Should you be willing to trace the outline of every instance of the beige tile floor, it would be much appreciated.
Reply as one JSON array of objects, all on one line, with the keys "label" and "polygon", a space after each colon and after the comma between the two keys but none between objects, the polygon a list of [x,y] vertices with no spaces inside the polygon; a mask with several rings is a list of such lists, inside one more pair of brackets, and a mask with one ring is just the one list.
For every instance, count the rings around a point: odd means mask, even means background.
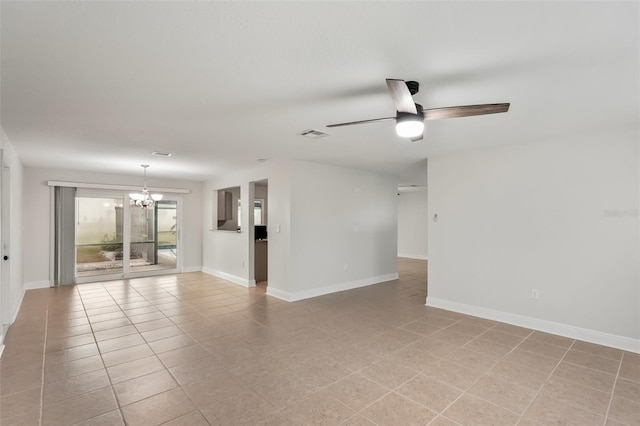
[{"label": "beige tile floor", "polygon": [[289,304],[264,294],[264,288],[245,289],[202,273],[195,273],[28,291],[17,320],[8,333],[5,352],[0,361],[0,423],[4,425],[208,425],[517,425],[640,425],[640,355],[446,311],[425,307],[426,264],[422,261],[399,259],[400,280]]}]

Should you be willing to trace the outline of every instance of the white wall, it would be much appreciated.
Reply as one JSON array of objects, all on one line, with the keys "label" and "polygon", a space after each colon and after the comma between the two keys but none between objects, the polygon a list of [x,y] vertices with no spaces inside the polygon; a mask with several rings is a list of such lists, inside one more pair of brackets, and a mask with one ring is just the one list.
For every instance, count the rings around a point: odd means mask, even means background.
[{"label": "white wall", "polygon": [[401,190],[398,194],[398,256],[402,257],[427,260],[427,225],[428,221],[427,202],[427,187],[420,187],[413,189]]},{"label": "white wall", "polygon": [[[24,238],[24,246],[29,248],[29,261],[24,270],[24,279],[28,287],[36,288],[49,285],[51,252],[50,247],[51,227],[51,188],[46,184],[50,180],[89,183],[141,186],[141,175],[127,175],[105,174],[63,170],[25,167],[24,172],[24,223],[29,225],[25,227]],[[188,194],[180,194],[183,201],[183,212],[181,237],[183,244],[183,271],[201,270],[202,264],[202,183],[198,182],[148,177],[147,182],[150,187],[183,188],[192,191]]]},{"label": "white wall", "polygon": [[[639,136],[636,128],[629,131],[564,140],[479,150],[430,159],[428,173],[429,249],[429,305],[467,312],[584,339],[638,351],[640,334],[639,218]],[[532,289],[539,289],[539,301],[530,298]],[[438,214],[439,220],[433,223],[433,214]]]},{"label": "white wall", "polygon": [[[0,147],[3,151],[5,165],[10,166],[10,233],[9,258],[8,262],[10,270],[9,282],[1,282],[0,294],[9,300],[2,300],[0,304],[0,320],[0,346],[2,346],[3,337],[1,324],[13,322],[18,312],[25,289],[23,283],[23,243],[23,224],[22,220],[23,204],[23,166],[4,131],[0,126]],[[1,265],[7,265],[3,260]]]},{"label": "white wall", "polygon": [[[397,232],[396,179],[390,176],[300,161],[272,162],[252,170],[237,173],[206,182],[204,192],[204,224],[209,229],[213,229],[214,190],[239,185],[241,189],[243,223],[248,223],[249,207],[249,183],[268,178],[268,294],[288,300],[296,300],[397,278]],[[250,261],[251,237],[249,230],[243,229],[241,233],[205,230],[203,270],[243,285],[251,285]]]},{"label": "white wall", "polygon": [[291,183],[291,263],[292,299],[298,299],[385,281],[397,278],[397,180],[392,176],[346,168],[307,162],[296,162],[292,164]]},{"label": "white wall", "polygon": [[[268,269],[269,273],[269,287],[275,290],[288,291],[289,285],[289,213],[290,207],[289,164],[273,161],[253,169],[239,172],[207,181],[204,185],[203,200],[203,270],[212,274],[246,286],[251,285],[251,270],[249,253],[253,243],[251,239],[252,233],[249,226],[243,226],[241,232],[219,231],[215,230],[216,219],[214,214],[217,203],[215,191],[222,188],[237,186],[241,187],[242,223],[249,224],[249,213],[254,214],[249,202],[249,183],[269,179],[268,200],[267,204],[269,221],[268,229],[269,243]],[[280,232],[275,231],[279,228]]]}]

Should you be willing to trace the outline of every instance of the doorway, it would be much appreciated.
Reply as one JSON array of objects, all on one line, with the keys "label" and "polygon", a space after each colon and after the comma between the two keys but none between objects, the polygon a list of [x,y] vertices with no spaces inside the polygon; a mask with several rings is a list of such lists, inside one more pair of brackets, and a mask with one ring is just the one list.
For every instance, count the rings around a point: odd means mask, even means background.
[{"label": "doorway", "polygon": [[268,184],[268,180],[261,180],[254,183],[252,206],[250,213],[254,228],[253,248],[254,252],[254,277],[257,287],[266,290],[268,283]]},{"label": "doorway", "polygon": [[130,204],[126,194],[80,192],[76,195],[75,226],[75,283],[81,283],[179,272],[181,251],[179,247],[179,217],[180,200],[171,198],[156,202],[152,207],[145,208]]}]

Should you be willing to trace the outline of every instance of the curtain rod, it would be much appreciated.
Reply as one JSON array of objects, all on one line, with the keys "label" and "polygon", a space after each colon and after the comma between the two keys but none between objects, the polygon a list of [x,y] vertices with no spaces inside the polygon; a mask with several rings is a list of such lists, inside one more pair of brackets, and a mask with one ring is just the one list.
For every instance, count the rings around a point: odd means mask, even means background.
[{"label": "curtain rod", "polygon": [[[48,186],[72,187],[79,188],[102,189],[116,190],[133,191],[139,191],[142,186],[124,185],[101,184],[91,183],[74,182],[56,181],[50,181],[47,182]],[[191,193],[191,189],[177,188],[165,188],[149,186],[147,190],[152,191],[168,193],[176,193],[187,194]]]}]

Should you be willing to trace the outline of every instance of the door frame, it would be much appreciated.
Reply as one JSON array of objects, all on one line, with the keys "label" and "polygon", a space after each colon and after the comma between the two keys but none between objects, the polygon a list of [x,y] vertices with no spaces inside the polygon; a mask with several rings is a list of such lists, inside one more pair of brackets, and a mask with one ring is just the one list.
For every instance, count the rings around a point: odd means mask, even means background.
[{"label": "door frame", "polygon": [[[0,176],[0,237],[1,256],[10,256],[11,230],[11,196],[10,167],[6,163],[5,153],[4,149],[0,149],[0,165],[1,169]],[[4,336],[4,328],[11,324],[13,320],[12,316],[11,297],[11,257],[6,261],[0,259],[0,327],[2,327],[1,336]]]},{"label": "door frame", "polygon": [[[127,261],[127,266],[125,278],[138,278],[163,275],[182,273],[183,267],[183,251],[181,235],[182,225],[182,197],[174,194],[164,195],[162,201],[176,201],[176,249],[177,253],[176,262],[176,268],[172,269],[166,269],[136,272],[130,272],[130,266]],[[123,232],[127,232],[127,239],[130,239],[130,220],[124,221],[125,227],[129,227],[129,231],[123,230]],[[130,206],[125,203],[126,207],[124,213],[130,217]]]}]

